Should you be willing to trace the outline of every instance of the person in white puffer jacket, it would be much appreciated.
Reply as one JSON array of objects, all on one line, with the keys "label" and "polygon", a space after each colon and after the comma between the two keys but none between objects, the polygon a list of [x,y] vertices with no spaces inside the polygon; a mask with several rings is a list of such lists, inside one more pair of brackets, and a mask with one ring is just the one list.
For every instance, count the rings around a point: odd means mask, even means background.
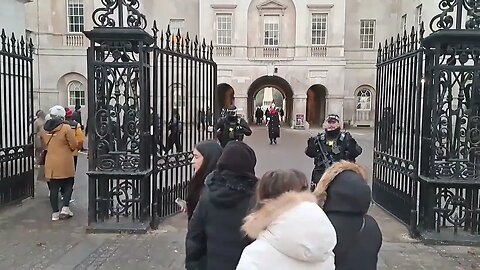
[{"label": "person in white puffer jacket", "polygon": [[325,213],[318,205],[315,196],[308,191],[309,184],[305,175],[297,170],[279,170],[266,173],[258,183],[257,192],[257,210],[245,218],[242,229],[249,237],[256,240],[245,248],[236,270],[266,270],[270,269],[281,270],[335,270],[333,250],[336,244],[336,232]]}]

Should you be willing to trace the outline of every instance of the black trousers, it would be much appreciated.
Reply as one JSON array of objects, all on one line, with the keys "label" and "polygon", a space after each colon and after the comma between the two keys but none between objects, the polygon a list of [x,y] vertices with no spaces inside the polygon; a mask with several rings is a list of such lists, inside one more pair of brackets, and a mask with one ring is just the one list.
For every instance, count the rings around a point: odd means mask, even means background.
[{"label": "black trousers", "polygon": [[315,167],[312,172],[311,181],[311,190],[313,191],[323,175],[326,169],[320,168]]},{"label": "black trousers", "polygon": [[166,142],[165,152],[167,153],[173,150],[173,146],[175,145],[177,152],[182,152],[183,150],[181,142],[181,135],[179,134],[170,133],[170,134],[167,138],[167,144]]},{"label": "black trousers", "polygon": [[68,207],[70,202],[73,190],[73,181],[74,183],[73,176],[72,178],[60,179],[51,179],[48,183],[50,190],[50,201],[53,213],[54,212],[59,212],[59,204],[58,199],[59,191],[61,191],[63,195],[63,199],[62,204],[63,207]]}]

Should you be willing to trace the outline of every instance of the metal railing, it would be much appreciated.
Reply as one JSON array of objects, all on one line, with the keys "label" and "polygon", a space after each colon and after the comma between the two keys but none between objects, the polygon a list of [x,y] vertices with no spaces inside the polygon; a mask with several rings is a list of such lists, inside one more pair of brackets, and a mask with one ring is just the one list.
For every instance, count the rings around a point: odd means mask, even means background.
[{"label": "metal railing", "polygon": [[27,42],[23,36],[17,39],[13,33],[10,37],[6,35],[3,29],[0,38],[0,83],[0,132],[0,207],[25,199],[34,195],[34,166],[33,136],[33,45],[30,38]]},{"label": "metal railing", "polygon": [[[220,58],[237,57],[245,56],[246,58],[253,59],[277,59],[275,58],[283,59],[306,58],[321,58],[341,56],[340,54],[341,50],[334,50],[337,49],[341,49],[342,46],[321,45],[309,46],[246,46],[224,45],[217,45],[215,48],[215,56]],[[333,50],[329,50],[330,47]]]}]

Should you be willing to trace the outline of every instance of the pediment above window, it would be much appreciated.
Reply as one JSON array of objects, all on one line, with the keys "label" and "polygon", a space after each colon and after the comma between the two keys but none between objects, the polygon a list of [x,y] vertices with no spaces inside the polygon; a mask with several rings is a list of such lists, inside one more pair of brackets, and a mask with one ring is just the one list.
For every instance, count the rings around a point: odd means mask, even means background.
[{"label": "pediment above window", "polygon": [[280,3],[274,0],[269,0],[257,6],[257,8],[260,12],[271,11],[280,11],[283,13],[287,7],[288,6],[283,5]]}]

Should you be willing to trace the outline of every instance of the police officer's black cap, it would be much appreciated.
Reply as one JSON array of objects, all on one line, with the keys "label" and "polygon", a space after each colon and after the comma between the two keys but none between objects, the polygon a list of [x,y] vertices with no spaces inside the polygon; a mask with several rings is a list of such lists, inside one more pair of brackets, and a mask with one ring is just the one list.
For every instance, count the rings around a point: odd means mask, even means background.
[{"label": "police officer's black cap", "polygon": [[227,107],[228,112],[229,111],[233,111],[237,109],[235,105],[231,105]]},{"label": "police officer's black cap", "polygon": [[340,122],[340,118],[339,115],[335,114],[329,114],[327,117],[327,122],[336,121],[336,122]]}]

